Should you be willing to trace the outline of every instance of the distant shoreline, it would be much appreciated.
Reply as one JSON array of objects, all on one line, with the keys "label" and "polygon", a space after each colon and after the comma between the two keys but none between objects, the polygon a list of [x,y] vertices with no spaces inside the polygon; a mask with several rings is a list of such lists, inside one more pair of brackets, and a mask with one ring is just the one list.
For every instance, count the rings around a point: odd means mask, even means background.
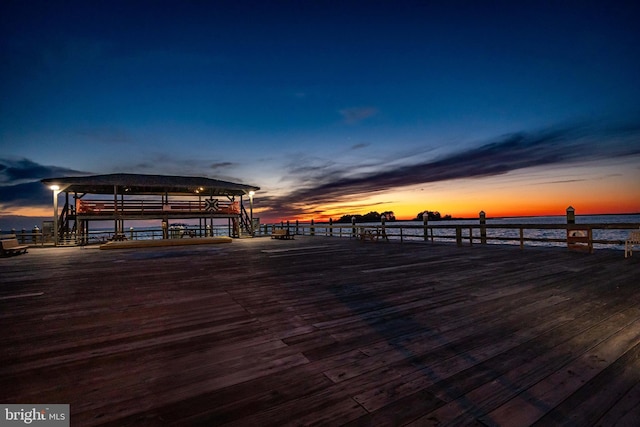
[{"label": "distant shoreline", "polygon": [[[503,216],[487,216],[486,220],[525,218],[548,217],[553,217],[564,218],[567,216],[560,214],[558,215],[525,215]],[[429,222],[454,221],[460,221],[479,220],[479,215],[474,217],[456,217],[437,219],[429,219]],[[576,214],[576,217],[603,216],[612,216],[635,215],[640,215],[640,212],[633,213],[612,213],[590,214]],[[397,219],[395,220],[386,222],[416,222],[422,220],[416,219]]]}]

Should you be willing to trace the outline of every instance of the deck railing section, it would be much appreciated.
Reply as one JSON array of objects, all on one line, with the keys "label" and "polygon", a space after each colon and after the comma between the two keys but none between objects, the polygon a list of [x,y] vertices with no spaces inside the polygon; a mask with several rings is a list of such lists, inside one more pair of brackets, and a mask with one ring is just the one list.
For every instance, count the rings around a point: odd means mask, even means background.
[{"label": "deck railing section", "polygon": [[[595,245],[624,245],[625,239],[629,232],[640,228],[640,223],[605,223],[583,224],[490,224],[424,225],[389,223],[384,225],[360,224],[343,224],[284,222],[276,224],[262,224],[255,235],[269,236],[274,228],[284,228],[294,235],[358,238],[363,230],[383,230],[388,240],[404,241],[454,242],[458,245],[491,244],[516,244],[523,248],[527,246],[572,245],[579,250],[583,245],[585,250],[592,250]],[[616,238],[603,236],[607,230],[618,230]]]},{"label": "deck railing section", "polygon": [[78,199],[76,202],[76,211],[78,215],[89,216],[95,216],[121,214],[126,215],[155,215],[165,213],[182,213],[223,214],[235,215],[240,213],[240,207],[239,203],[225,200],[218,200],[213,209],[210,203],[200,200],[170,201],[166,204],[156,200],[126,200],[122,201],[96,200],[90,200]]}]

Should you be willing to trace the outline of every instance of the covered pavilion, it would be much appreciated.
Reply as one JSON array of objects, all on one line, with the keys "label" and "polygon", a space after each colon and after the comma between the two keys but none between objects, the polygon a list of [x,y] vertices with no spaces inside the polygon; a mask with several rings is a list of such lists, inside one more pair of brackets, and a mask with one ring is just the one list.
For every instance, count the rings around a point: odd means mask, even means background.
[{"label": "covered pavilion", "polygon": [[[164,238],[168,238],[168,228],[169,220],[187,219],[199,219],[201,224],[213,223],[214,219],[224,218],[228,219],[232,237],[239,237],[243,231],[252,235],[254,230],[253,217],[253,196],[259,187],[200,177],[134,174],[113,174],[72,177],[48,178],[40,181],[53,191],[54,224],[53,229],[54,243],[59,244],[63,239],[70,243],[82,244],[88,242],[90,223],[96,221],[114,221],[114,239],[124,235],[124,220],[161,220]],[[62,211],[58,206],[60,192],[65,194]],[[249,213],[244,206],[244,197],[249,197]]]}]

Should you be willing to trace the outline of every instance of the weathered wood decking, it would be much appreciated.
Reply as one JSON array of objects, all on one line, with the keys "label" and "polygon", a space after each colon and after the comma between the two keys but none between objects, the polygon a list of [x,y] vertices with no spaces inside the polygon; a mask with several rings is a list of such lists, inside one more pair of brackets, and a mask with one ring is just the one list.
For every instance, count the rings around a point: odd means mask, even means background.
[{"label": "weathered wood decking", "polygon": [[601,250],[591,255],[562,249],[479,246],[458,248],[452,245],[378,243],[316,237],[284,241],[265,239],[238,240],[229,245],[108,251],[75,248],[33,249],[27,256],[0,259],[0,403],[70,403],[73,425],[282,425],[286,424],[367,425],[637,425],[640,418],[640,257],[624,258],[623,252]]}]

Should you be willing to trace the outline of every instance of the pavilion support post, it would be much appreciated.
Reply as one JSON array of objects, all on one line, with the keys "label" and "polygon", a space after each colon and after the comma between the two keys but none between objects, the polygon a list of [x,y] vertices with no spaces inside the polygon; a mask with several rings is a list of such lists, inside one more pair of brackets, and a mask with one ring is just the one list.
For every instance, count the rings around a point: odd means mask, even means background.
[{"label": "pavilion support post", "polygon": [[117,191],[117,187],[118,186],[114,185],[114,235],[115,237],[118,233],[118,220],[117,218],[118,214]]},{"label": "pavilion support post", "polygon": [[57,189],[53,189],[53,206],[54,226],[53,233],[54,245],[58,247],[59,241],[59,232],[58,225],[59,227],[58,206],[58,201],[59,189],[55,188]]},{"label": "pavilion support post", "polygon": [[[202,229],[202,218],[198,218],[199,222],[198,227],[198,233],[199,237],[202,237],[203,236]],[[201,195],[198,195],[198,212],[203,212],[202,199]]]},{"label": "pavilion support post", "polygon": [[250,228],[251,236],[255,238],[255,230],[253,212],[253,199],[255,192],[250,190],[249,194],[250,206]]},{"label": "pavilion support post", "polygon": [[65,238],[68,238],[70,230],[69,229],[69,216],[71,212],[69,204],[69,192],[65,190],[65,201],[66,215],[64,219],[64,226]]}]

